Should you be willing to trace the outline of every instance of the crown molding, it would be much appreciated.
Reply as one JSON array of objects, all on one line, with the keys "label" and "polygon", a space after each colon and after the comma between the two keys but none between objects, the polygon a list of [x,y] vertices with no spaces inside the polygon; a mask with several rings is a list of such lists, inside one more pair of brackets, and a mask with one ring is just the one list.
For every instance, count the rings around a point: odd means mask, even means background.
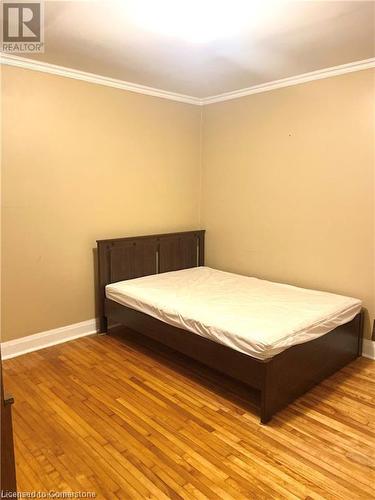
[{"label": "crown molding", "polygon": [[18,56],[1,53],[0,58],[0,63],[5,65],[14,66],[22,68],[51,74],[115,88],[128,91],[180,102],[196,105],[201,105],[201,99],[194,97],[167,91],[129,82],[69,68]]},{"label": "crown molding", "polygon": [[341,75],[348,73],[375,68],[375,58],[368,59],[323,69],[295,76],[277,80],[250,87],[203,98],[185,95],[107,77],[60,66],[13,55],[1,53],[0,58],[0,63],[6,65],[14,66],[26,69],[43,72],[65,77],[120,89],[166,99],[201,106],[226,101],[259,93],[271,91],[277,89]]},{"label": "crown molding", "polygon": [[252,86],[247,88],[225,93],[201,99],[201,104],[206,105],[230,100],[254,94],[271,91],[277,89],[285,87],[292,86],[312,81],[341,75],[366,69],[375,68],[375,58],[372,58],[327,68],[295,76],[273,81],[258,85]]}]

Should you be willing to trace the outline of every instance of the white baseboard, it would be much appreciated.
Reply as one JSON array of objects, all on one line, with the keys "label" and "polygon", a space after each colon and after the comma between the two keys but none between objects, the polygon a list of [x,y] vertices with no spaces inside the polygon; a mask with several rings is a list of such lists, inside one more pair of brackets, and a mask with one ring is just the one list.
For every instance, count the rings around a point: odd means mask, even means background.
[{"label": "white baseboard", "polygon": [[[22,338],[1,343],[2,359],[7,359],[48,347],[93,334],[99,333],[98,322],[95,318],[86,321],[27,336]],[[363,344],[362,356],[371,359],[375,360],[375,342],[368,339],[364,339]]]},{"label": "white baseboard", "polygon": [[65,342],[92,334],[98,333],[98,323],[96,319],[89,320],[74,324],[31,335],[17,339],[8,341],[1,343],[2,358],[7,359]]},{"label": "white baseboard", "polygon": [[367,339],[364,339],[363,342],[362,356],[367,358],[375,360],[375,342],[371,340]]}]

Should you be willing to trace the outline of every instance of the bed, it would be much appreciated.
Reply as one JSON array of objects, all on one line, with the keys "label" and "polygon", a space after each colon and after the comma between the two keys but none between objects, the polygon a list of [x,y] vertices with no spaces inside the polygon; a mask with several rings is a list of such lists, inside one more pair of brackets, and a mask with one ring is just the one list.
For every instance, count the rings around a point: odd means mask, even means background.
[{"label": "bed", "polygon": [[221,271],[204,266],[204,230],[106,240],[98,240],[100,330],[107,333],[109,321],[123,325],[248,385],[258,393],[261,422],[266,424],[275,413],[316,384],[359,356],[362,348],[363,316],[360,300],[339,295],[301,288]]}]

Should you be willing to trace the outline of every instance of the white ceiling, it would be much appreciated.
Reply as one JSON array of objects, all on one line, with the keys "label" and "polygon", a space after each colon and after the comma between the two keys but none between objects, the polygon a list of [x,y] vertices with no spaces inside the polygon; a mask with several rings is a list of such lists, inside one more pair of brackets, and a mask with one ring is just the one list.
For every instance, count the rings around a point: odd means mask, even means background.
[{"label": "white ceiling", "polygon": [[173,0],[178,9],[162,9],[170,0],[118,0],[90,1],[50,1],[45,3],[45,53],[38,55],[27,54],[29,58],[169,91],[202,98],[312,71],[374,57],[375,53],[375,1],[283,1],[221,0]]}]

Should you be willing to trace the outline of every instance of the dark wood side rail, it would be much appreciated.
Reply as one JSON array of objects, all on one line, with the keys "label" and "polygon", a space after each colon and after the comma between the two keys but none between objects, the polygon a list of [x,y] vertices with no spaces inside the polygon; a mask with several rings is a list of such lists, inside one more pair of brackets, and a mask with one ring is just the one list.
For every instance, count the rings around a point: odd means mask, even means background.
[{"label": "dark wood side rail", "polygon": [[0,491],[4,497],[16,492],[16,475],[14,451],[13,436],[12,422],[11,407],[13,403],[13,398],[10,396],[4,396],[4,391],[2,373],[1,349],[0,351],[0,375],[1,397],[0,411],[1,433],[1,441],[0,445],[1,451],[1,464],[0,487]]},{"label": "dark wood side rail", "polygon": [[353,320],[312,341],[294,346],[266,361],[261,361],[200,336],[162,322],[148,315],[121,305],[106,298],[105,307],[106,315],[115,322],[142,334],[194,359],[216,370],[248,385],[259,393],[259,409],[262,423],[267,423],[273,415],[317,384],[344,366],[360,356],[359,346],[363,330],[363,312],[359,313]]}]

